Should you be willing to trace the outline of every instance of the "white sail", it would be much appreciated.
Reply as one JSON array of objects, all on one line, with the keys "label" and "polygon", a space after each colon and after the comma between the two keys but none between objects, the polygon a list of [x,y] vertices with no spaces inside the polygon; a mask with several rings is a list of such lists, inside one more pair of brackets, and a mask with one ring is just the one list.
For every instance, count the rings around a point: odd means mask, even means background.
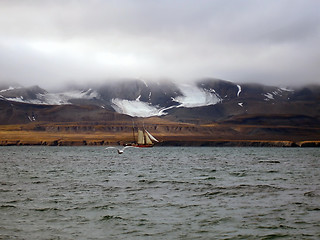
[{"label": "white sail", "polygon": [[145,131],[151,140],[158,142],[160,142],[146,130]]},{"label": "white sail", "polygon": [[142,130],[138,130],[138,139],[137,143],[140,144],[145,144],[144,135]]},{"label": "white sail", "polygon": [[144,136],[145,138],[145,143],[148,144],[153,144],[147,133],[145,132]]}]

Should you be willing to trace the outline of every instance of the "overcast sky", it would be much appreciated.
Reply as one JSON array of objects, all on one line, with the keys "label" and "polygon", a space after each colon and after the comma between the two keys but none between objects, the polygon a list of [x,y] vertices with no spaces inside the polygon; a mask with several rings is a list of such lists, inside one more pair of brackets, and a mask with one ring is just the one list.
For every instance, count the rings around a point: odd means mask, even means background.
[{"label": "overcast sky", "polygon": [[288,85],[310,83],[320,83],[320,0],[160,0],[94,0],[90,1],[80,0],[29,0],[0,0],[0,81],[13,81],[26,85],[37,84],[45,88],[69,81],[101,81],[118,78],[171,79],[183,82],[206,77],[218,78],[238,82],[257,82],[265,84]]}]

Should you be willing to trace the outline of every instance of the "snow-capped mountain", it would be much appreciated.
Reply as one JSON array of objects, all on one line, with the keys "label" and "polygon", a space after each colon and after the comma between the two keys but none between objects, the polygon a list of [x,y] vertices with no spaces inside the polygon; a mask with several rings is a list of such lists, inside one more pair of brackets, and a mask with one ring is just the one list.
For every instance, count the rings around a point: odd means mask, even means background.
[{"label": "snow-capped mountain", "polygon": [[0,90],[0,97],[10,101],[34,104],[51,105],[78,104],[100,105],[103,108],[112,107],[116,112],[132,116],[141,117],[159,116],[166,115],[167,110],[178,107],[197,107],[213,105],[221,101],[220,96],[214,92],[203,89],[194,84],[184,84],[176,85],[170,82],[155,82],[147,83],[143,81],[134,80],[117,83],[113,83],[97,86],[93,86],[93,88],[79,88],[57,93],[51,93],[37,86],[27,88],[10,86],[6,89]]},{"label": "snow-capped mountain", "polygon": [[[146,82],[142,80],[129,80],[109,82],[98,84],[89,84],[85,86],[73,86],[60,92],[49,92],[37,86],[27,88],[20,86],[0,86],[0,101],[16,102],[41,106],[60,106],[64,105],[79,106],[91,106],[99,112],[104,111],[114,112],[131,116],[132,117],[144,117],[159,116],[170,120],[186,122],[203,121],[222,121],[234,119],[238,116],[248,116],[268,114],[279,115],[283,115],[287,114],[312,116],[318,118],[320,114],[320,86],[307,86],[294,89],[256,84],[241,84],[215,79],[204,79],[193,83],[185,84],[175,83],[167,81],[157,82]],[[31,112],[28,116],[33,119]]]}]

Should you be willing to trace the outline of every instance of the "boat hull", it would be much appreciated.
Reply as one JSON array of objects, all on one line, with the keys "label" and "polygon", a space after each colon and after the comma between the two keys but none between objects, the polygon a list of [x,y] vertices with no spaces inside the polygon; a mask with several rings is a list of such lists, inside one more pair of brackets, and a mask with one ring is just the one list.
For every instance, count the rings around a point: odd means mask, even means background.
[{"label": "boat hull", "polygon": [[147,148],[152,147],[155,145],[153,144],[143,144],[131,143],[127,143],[123,145],[125,146],[129,146],[143,148]]},{"label": "boat hull", "polygon": [[136,147],[143,148],[152,147],[155,145],[151,144],[137,144]]}]

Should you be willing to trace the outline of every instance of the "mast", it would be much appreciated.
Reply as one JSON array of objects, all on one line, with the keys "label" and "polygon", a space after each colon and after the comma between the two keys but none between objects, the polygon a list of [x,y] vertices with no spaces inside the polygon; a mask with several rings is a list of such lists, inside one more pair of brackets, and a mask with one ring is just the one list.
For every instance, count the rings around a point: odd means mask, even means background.
[{"label": "mast", "polygon": [[132,119],[132,130],[133,138],[133,142],[135,142],[135,138],[134,127],[134,121]]}]

